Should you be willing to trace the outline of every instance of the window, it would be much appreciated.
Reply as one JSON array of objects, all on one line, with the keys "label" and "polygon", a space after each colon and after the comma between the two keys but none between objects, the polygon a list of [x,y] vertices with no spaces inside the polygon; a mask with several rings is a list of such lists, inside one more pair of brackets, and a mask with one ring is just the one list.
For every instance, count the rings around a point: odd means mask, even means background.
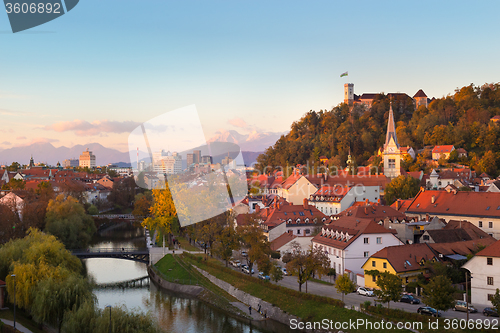
[{"label": "window", "polygon": [[372,261],[372,267],[376,267],[376,262],[374,261]]},{"label": "window", "polygon": [[383,264],[383,268],[386,269],[387,267],[387,263],[384,262]]},{"label": "window", "polygon": [[301,230],[299,228],[297,231],[297,234],[301,234]]},{"label": "window", "polygon": [[429,235],[423,235],[423,240],[429,240]]},{"label": "window", "polygon": [[478,225],[481,229],[483,226],[483,222],[481,221],[479,221]]},{"label": "window", "polygon": [[369,257],[369,253],[367,250],[365,253],[364,251],[364,256],[365,258]]},{"label": "window", "polygon": [[488,222],[489,226],[489,228],[493,228],[493,222]]},{"label": "window", "polygon": [[487,284],[489,285],[493,285],[493,277],[487,277]]},{"label": "window", "polygon": [[310,234],[310,230],[308,229],[306,229],[305,232],[305,234]]},{"label": "window", "polygon": [[395,159],[388,159],[388,168],[392,169],[396,167],[396,164]]},{"label": "window", "polygon": [[301,216],[304,216],[305,215],[304,212],[299,212],[300,217]]},{"label": "window", "polygon": [[487,297],[488,301],[491,301],[494,295],[495,294],[488,294]]},{"label": "window", "polygon": [[369,244],[369,239],[370,238],[366,237],[364,239],[364,244]]},{"label": "window", "polygon": [[376,240],[377,245],[378,244],[382,244],[382,237],[377,237]]},{"label": "window", "polygon": [[408,277],[405,278],[405,283],[408,283],[409,281]]},{"label": "window", "polygon": [[376,276],[373,275],[372,277],[372,281],[375,282],[376,282]]},{"label": "window", "polygon": [[487,258],[487,265],[493,265],[493,258]]}]

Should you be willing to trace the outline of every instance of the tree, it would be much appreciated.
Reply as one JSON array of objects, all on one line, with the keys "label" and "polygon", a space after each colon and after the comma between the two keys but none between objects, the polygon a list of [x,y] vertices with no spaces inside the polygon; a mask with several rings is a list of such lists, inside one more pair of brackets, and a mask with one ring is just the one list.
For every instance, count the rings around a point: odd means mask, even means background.
[{"label": "tree", "polygon": [[392,179],[390,183],[386,187],[384,197],[388,205],[390,205],[398,199],[408,199],[414,197],[418,193],[419,189],[419,180],[410,176],[405,176],[401,175],[396,178]]},{"label": "tree", "polygon": [[216,236],[214,247],[215,253],[219,256],[225,261],[226,267],[228,266],[228,262],[232,256],[232,251],[239,248],[239,242],[237,238],[236,233],[232,225],[226,225],[222,230],[218,236]]},{"label": "tree", "polygon": [[376,283],[377,287],[381,289],[374,290],[374,293],[378,298],[381,302],[387,303],[388,309],[391,301],[397,302],[401,297],[402,285],[401,279],[396,275],[386,271],[384,272],[380,272],[376,270],[372,270],[370,271],[366,271],[365,274],[374,276],[378,276]]},{"label": "tree", "polygon": [[428,284],[423,287],[423,302],[437,310],[446,311],[454,306],[454,299],[453,294],[456,290],[452,285],[452,281],[447,277],[443,275],[439,275],[434,277],[430,280]]},{"label": "tree", "polygon": [[254,263],[258,260],[262,260],[261,258],[264,256],[268,256],[271,252],[269,243],[266,238],[263,234],[258,222],[258,215],[254,214],[247,214],[246,217],[245,225],[239,226],[237,230],[238,237],[241,241],[243,248],[247,249],[248,254],[247,259],[248,266],[251,272]]},{"label": "tree", "polygon": [[79,275],[73,273],[63,280],[58,280],[52,277],[41,281],[35,288],[35,295],[31,311],[34,316],[36,321],[42,323],[46,322],[57,326],[60,333],[65,312],[76,306],[77,308],[81,306],[83,302],[95,302],[95,296],[92,292],[91,285]]},{"label": "tree", "polygon": [[97,215],[99,214],[99,210],[98,209],[95,205],[91,205],[88,209],[88,213],[91,215]]},{"label": "tree", "polygon": [[137,194],[135,197],[134,202],[134,208],[132,212],[133,216],[139,216],[148,217],[150,214],[150,209],[153,201],[152,192],[148,190],[147,192]]},{"label": "tree", "polygon": [[354,282],[350,279],[348,274],[346,273],[337,278],[335,282],[335,287],[337,291],[337,292],[342,293],[342,302],[344,302],[344,295],[350,293],[354,292],[356,290],[356,286]]},{"label": "tree", "polygon": [[276,283],[283,279],[283,271],[281,267],[275,262],[273,262],[270,270],[270,274],[271,280],[275,282]]},{"label": "tree", "polygon": [[500,291],[497,287],[495,294],[491,297],[491,302],[494,308],[496,309],[497,313],[500,313]]},{"label": "tree", "polygon": [[176,223],[177,217],[177,213],[168,184],[164,189],[156,189],[152,190],[153,202],[149,210],[152,216],[145,218],[141,226],[146,227],[150,230],[155,230],[160,232],[164,235],[168,235],[170,243],[173,223]]},{"label": "tree", "polygon": [[45,231],[59,238],[67,248],[74,249],[87,247],[91,239],[92,235],[96,232],[96,228],[93,219],[85,213],[84,207],[74,198],[70,196],[66,198],[61,194],[54,200],[50,200],[47,209]]},{"label": "tree", "polygon": [[311,246],[308,250],[303,250],[297,241],[292,242],[291,260],[287,264],[287,270],[292,274],[297,276],[297,281],[299,284],[299,291],[301,291],[301,286],[305,283],[315,274],[321,275],[326,274],[330,265],[330,261],[325,253],[318,247],[315,248]]}]

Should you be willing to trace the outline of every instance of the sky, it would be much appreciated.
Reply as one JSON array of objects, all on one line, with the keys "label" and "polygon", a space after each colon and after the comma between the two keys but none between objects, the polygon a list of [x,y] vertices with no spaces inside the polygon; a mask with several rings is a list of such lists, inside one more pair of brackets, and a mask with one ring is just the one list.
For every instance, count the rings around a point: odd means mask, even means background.
[{"label": "sky", "polygon": [[[55,147],[98,142],[107,147],[127,151],[129,133],[140,124],[167,112],[195,104],[207,140],[219,130],[236,130],[244,135],[253,132],[285,132],[309,110],[328,110],[342,102],[344,83],[353,82],[356,95],[366,92],[405,92],[412,97],[421,88],[430,97],[441,97],[453,93],[456,88],[471,84],[480,85],[500,81],[500,69],[495,60],[500,52],[498,15],[500,2],[496,1],[357,1],[205,0],[201,1],[133,0],[82,0],[73,10],[55,20],[23,32],[12,33],[6,12],[0,11],[0,150],[36,142],[51,142]],[[347,77],[339,78],[344,71],[350,72]]]}]

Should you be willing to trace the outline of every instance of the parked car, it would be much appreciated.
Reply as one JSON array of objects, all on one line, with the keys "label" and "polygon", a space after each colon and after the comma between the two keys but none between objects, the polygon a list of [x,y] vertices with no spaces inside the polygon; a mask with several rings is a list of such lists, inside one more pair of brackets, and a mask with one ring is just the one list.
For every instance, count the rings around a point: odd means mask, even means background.
[{"label": "parked car", "polygon": [[261,271],[258,275],[258,278],[264,280],[270,280],[270,276],[266,275],[264,275]]},{"label": "parked car", "polygon": [[357,294],[366,296],[370,297],[374,296],[374,295],[373,291],[363,287],[358,287],[357,291]]},{"label": "parked car", "polygon": [[488,316],[499,317],[499,315],[497,311],[493,308],[488,307],[483,310],[483,315]]},{"label": "parked car", "polygon": [[[464,301],[455,301],[455,304],[453,308],[451,308],[455,311],[458,311],[467,312],[467,303]],[[470,313],[474,313],[478,311],[477,310],[473,305],[469,303],[468,305],[469,311]]]},{"label": "parked car", "polygon": [[403,302],[413,304],[420,304],[420,300],[416,298],[411,295],[402,295],[400,301],[401,302]]},{"label": "parked car", "polygon": [[249,254],[245,251],[242,251],[241,254],[243,257],[247,257],[248,255]]},{"label": "parked car", "polygon": [[236,260],[232,259],[229,263],[233,266],[237,268],[238,267],[240,267],[240,260]]},{"label": "parked car", "polygon": [[286,268],[284,266],[282,269],[281,267],[284,276],[288,276],[289,275]]},{"label": "parked car", "polygon": [[[250,274],[249,266],[247,265],[241,265],[242,272],[247,273],[245,274]],[[251,271],[251,274],[255,273],[254,272],[253,268]]]},{"label": "parked car", "polygon": [[442,313],[433,308],[428,306],[423,306],[425,307],[420,307],[417,309],[417,313],[424,315],[428,315],[436,317],[440,317]]}]

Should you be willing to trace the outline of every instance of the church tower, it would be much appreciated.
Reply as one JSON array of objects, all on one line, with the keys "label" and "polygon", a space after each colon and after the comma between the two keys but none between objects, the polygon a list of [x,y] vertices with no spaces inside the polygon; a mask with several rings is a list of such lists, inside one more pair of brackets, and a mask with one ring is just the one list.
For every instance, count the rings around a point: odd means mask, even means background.
[{"label": "church tower", "polygon": [[29,166],[28,168],[30,169],[34,167],[35,166],[33,157],[31,154],[31,160],[30,158]]},{"label": "church tower", "polygon": [[384,146],[383,156],[384,162],[384,175],[390,178],[394,178],[398,177],[401,173],[400,165],[401,157],[400,147],[397,140],[394,118],[392,107],[392,102],[391,104],[389,114],[387,130],[386,139]]}]

